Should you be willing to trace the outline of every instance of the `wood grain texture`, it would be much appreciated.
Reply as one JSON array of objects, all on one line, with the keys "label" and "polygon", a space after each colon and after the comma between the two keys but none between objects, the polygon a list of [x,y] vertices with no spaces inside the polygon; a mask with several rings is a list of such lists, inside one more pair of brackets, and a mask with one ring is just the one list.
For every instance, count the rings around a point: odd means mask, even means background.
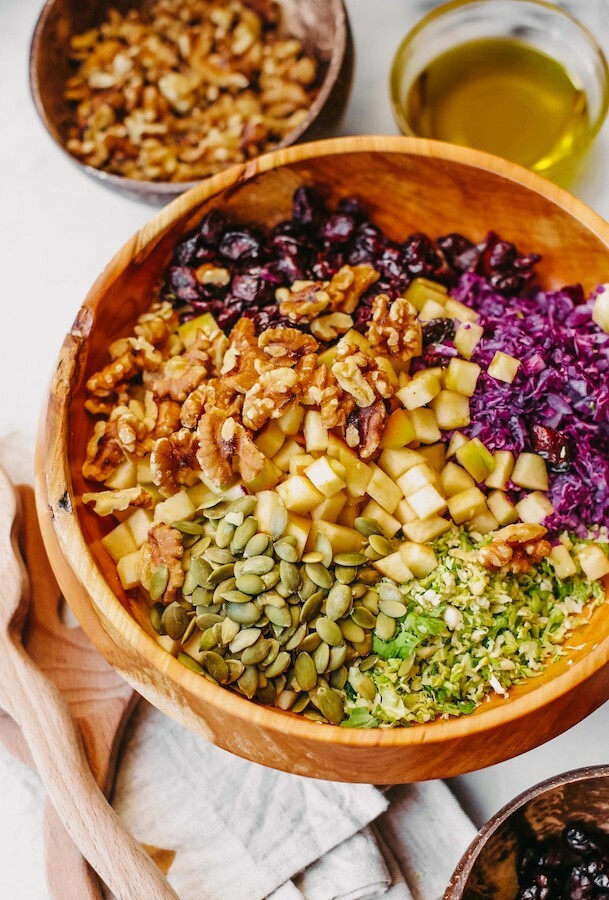
[{"label": "wood grain texture", "polygon": [[176,897],[165,878],[145,852],[122,826],[100,790],[89,767],[80,734],[70,714],[69,708],[56,685],[36,666],[23,647],[22,634],[28,607],[27,573],[20,556],[17,537],[20,511],[17,495],[5,473],[0,469],[0,573],[3,589],[0,601],[0,703],[20,727],[44,786],[58,816],[74,842],[119,900],[143,896],[157,900]]},{"label": "wood grain texture", "polygon": [[359,730],[320,726],[288,712],[259,706],[190,672],[157,645],[148,622],[147,611],[121,589],[115,566],[100,544],[106,525],[79,501],[85,485],[80,471],[92,426],[83,407],[85,377],[102,365],[111,339],[128,332],[138,314],[147,307],[177,240],[213,207],[241,221],[270,226],[289,215],[292,191],[301,183],[317,184],[332,202],[345,194],[357,194],[371,209],[374,219],[395,239],[421,229],[434,236],[457,230],[476,240],[492,228],[525,250],[544,254],[539,276],[548,288],[581,280],[587,290],[609,277],[609,226],[581,202],[548,182],[516,166],[475,151],[411,138],[368,137],[340,139],[284,149],[210,179],[166,207],[119,251],[92,288],[63,346],[39,434],[36,488],[41,527],[55,574],[77,618],[105,658],[154,705],[227,750],[257,762],[309,776],[356,782],[404,782],[455,775],[507,759],[552,738],[586,716],[609,697],[609,681],[602,669],[609,660],[609,606],[595,610],[593,628],[580,628],[569,642],[570,652],[539,677],[513,689],[509,703],[497,698],[483,704],[473,715],[412,728]]},{"label": "wood grain texture", "polygon": [[[157,182],[139,181],[101,171],[85,164],[68,153],[65,146],[73,113],[70,105],[63,97],[65,82],[72,72],[69,57],[69,37],[101,23],[110,7],[124,12],[148,0],[67,0],[47,0],[36,26],[30,51],[30,86],[36,108],[49,134],[80,170],[118,192],[156,204],[164,204],[199,182]],[[312,140],[327,136],[340,122],[351,91],[353,68],[353,43],[348,19],[343,0],[276,0],[282,8],[285,33],[300,39],[307,54],[316,57],[321,73],[321,86],[306,118],[279,143],[278,147],[286,147],[299,141]]]}]

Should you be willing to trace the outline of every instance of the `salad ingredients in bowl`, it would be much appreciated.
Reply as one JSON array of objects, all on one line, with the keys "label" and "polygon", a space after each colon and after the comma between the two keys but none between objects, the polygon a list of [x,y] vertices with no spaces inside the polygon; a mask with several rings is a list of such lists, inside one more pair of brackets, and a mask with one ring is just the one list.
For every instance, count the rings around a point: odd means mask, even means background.
[{"label": "salad ingredients in bowl", "polygon": [[587,301],[578,287],[543,292],[535,286],[536,255],[524,255],[492,232],[479,245],[456,233],[433,241],[419,232],[398,243],[387,238],[356,199],[346,198],[330,211],[309,188],[296,190],[292,217],[266,234],[211,212],[177,245],[165,282],[132,333],[112,343],[107,364],[88,379],[86,408],[97,418],[82,474],[99,488],[82,496],[97,513],[120,520],[102,541],[116,563],[123,587],[146,600],[159,642],[190,669],[249,698],[323,722],[350,727],[409,725],[469,712],[491,694],[507,697],[511,685],[537,675],[560,654],[572,628],[590,619],[609,571],[608,340],[604,291]]}]

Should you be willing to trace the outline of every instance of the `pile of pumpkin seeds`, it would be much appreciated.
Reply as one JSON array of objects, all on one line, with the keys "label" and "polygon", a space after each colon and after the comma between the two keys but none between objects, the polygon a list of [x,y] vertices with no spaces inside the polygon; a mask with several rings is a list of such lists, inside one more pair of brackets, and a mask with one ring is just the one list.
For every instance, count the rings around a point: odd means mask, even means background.
[{"label": "pile of pumpkin seeds", "polygon": [[[161,641],[186,666],[216,684],[227,685],[248,698],[303,714],[312,721],[340,724],[345,717],[343,690],[349,678],[352,688],[366,700],[374,700],[376,691],[372,679],[365,674],[378,661],[371,653],[374,634],[386,641],[394,636],[397,620],[407,613],[400,590],[393,582],[382,578],[371,563],[388,555],[394,549],[375,520],[361,517],[354,525],[367,542],[361,552],[334,553],[328,537],[318,533],[313,550],[302,554],[295,536],[285,533],[285,522],[279,523],[275,534],[261,533],[255,516],[256,497],[246,496],[230,502],[214,497],[197,510],[197,519],[171,523],[183,534],[185,578],[181,598],[165,606],[159,601],[167,585],[168,571],[164,565],[152,572],[150,620]],[[357,658],[361,659],[357,669],[349,669]]]}]

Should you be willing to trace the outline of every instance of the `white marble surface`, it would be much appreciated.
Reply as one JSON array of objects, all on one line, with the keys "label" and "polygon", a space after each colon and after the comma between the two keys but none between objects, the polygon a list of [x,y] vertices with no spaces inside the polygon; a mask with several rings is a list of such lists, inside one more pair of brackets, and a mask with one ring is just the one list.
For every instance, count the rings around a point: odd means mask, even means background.
[{"label": "white marble surface", "polygon": [[[16,430],[34,436],[38,414],[58,348],[88,288],[103,266],[128,237],[154,213],[148,206],[115,195],[79,173],[47,136],[33,109],[27,82],[28,44],[41,0],[0,0],[0,176],[1,182],[0,245],[1,351],[0,438]],[[388,98],[388,71],[392,54],[420,5],[412,0],[347,0],[354,33],[357,58],[353,97],[340,133],[396,133]],[[549,744],[504,764],[456,779],[454,786],[478,825],[518,792],[552,774],[583,765],[607,762],[607,736],[609,732],[609,705]],[[40,824],[32,825],[42,798],[38,781],[0,749],[0,872],[13,871],[12,884],[23,884],[23,892],[11,894],[10,900],[44,898]],[[609,126],[604,129],[582,172],[570,187],[604,216],[609,216],[609,177],[605,163],[609,149]],[[595,15],[596,3],[577,0],[584,14]]]}]

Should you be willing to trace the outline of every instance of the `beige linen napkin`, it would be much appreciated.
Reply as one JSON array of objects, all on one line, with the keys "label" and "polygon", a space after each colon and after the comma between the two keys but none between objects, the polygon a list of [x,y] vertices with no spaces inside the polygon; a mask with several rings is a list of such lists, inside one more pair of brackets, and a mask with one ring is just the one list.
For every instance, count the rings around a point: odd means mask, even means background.
[{"label": "beige linen napkin", "polygon": [[[127,730],[112,803],[125,826],[141,841],[176,853],[167,876],[182,900],[365,900],[384,896],[388,900],[439,900],[456,863],[476,831],[445,784],[441,782],[396,787],[383,791],[373,786],[323,782],[271,770],[233,756],[209,744],[142,702]],[[32,441],[16,434],[0,442],[0,462],[16,482],[32,481]]]}]

